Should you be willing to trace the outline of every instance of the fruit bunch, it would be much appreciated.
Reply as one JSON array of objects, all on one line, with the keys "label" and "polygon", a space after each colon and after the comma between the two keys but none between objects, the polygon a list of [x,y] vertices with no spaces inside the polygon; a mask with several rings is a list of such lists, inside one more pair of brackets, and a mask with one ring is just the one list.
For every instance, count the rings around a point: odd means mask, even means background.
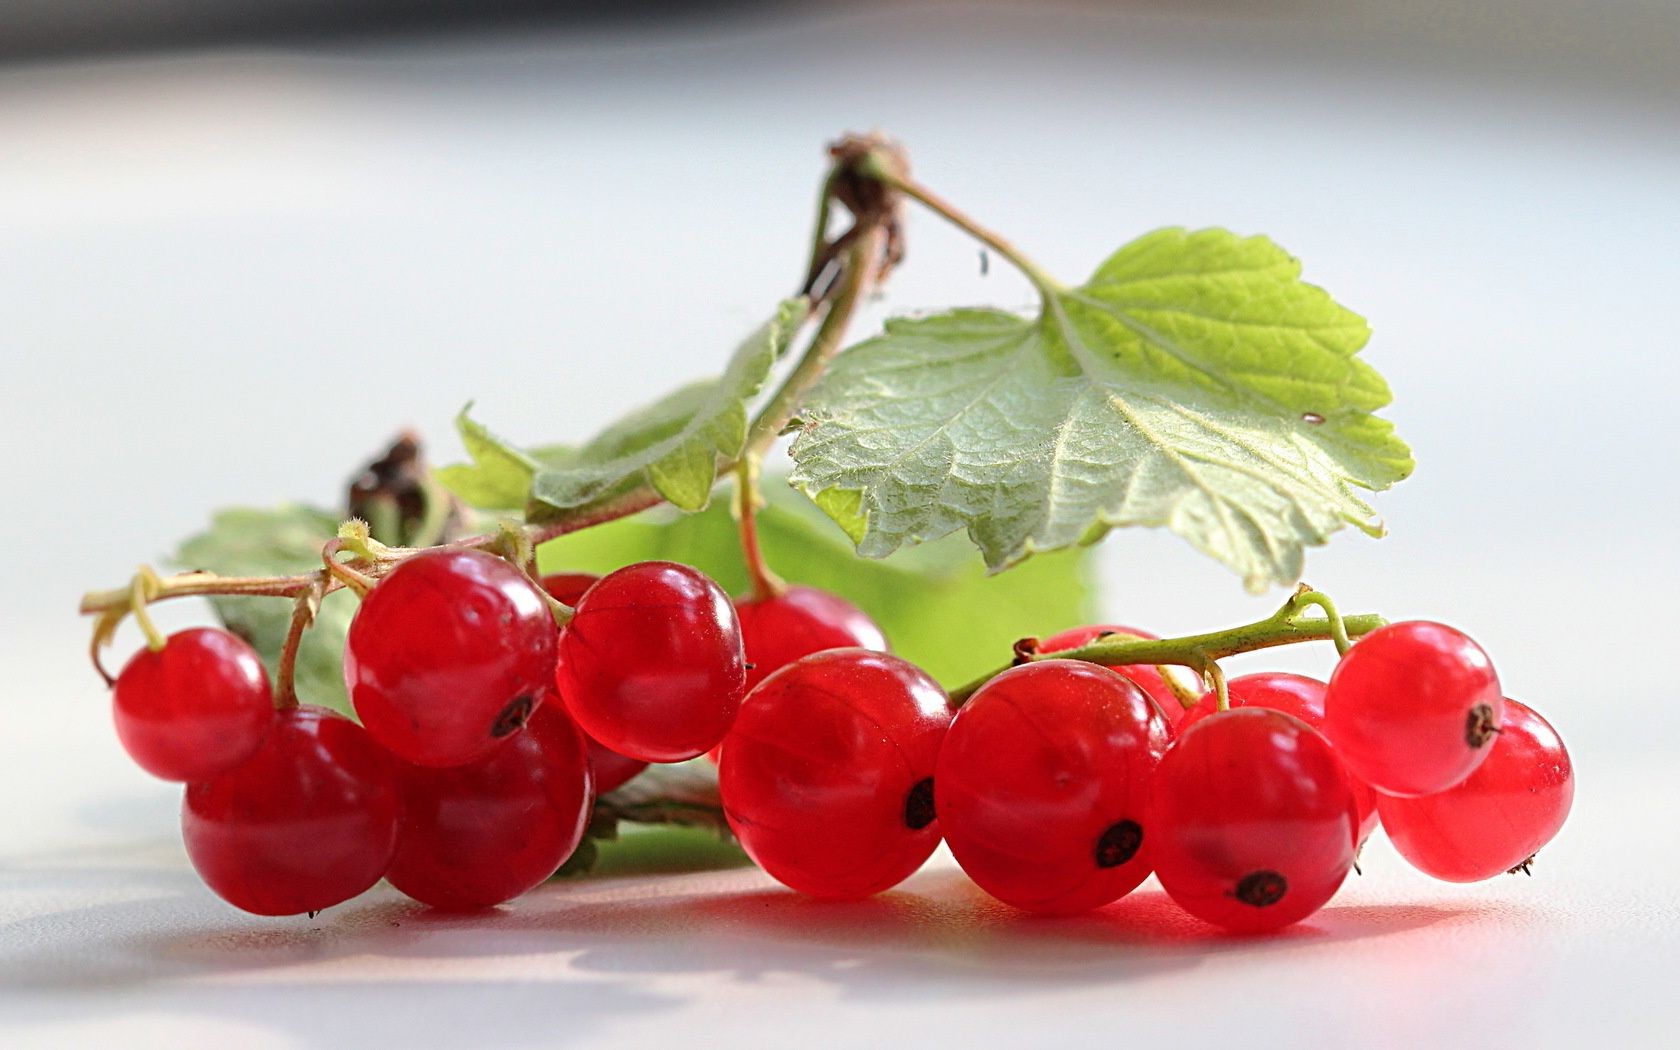
[{"label": "fruit bunch", "polygon": [[[944,838],[964,872],[998,900],[1032,911],[1068,914],[1112,903],[1153,874],[1189,913],[1233,931],[1270,931],[1311,915],[1335,893],[1379,819],[1402,854],[1425,873],[1468,882],[1524,866],[1561,826],[1573,794],[1572,768],[1559,737],[1537,713],[1503,696],[1489,657],[1467,636],[1440,623],[1408,622],[1377,627],[1347,647],[1329,682],[1270,672],[1223,681],[1204,636],[1183,651],[1136,628],[1102,624],[1020,644],[1014,665],[951,697],[919,667],[888,653],[881,632],[861,610],[827,591],[785,586],[734,602],[702,572],[673,562],[637,562],[603,577],[564,573],[535,579],[511,560],[482,550],[442,547],[407,556],[365,591],[349,632],[342,666],[359,722],[319,707],[274,701],[265,669],[248,644],[218,628],[187,629],[136,655],[116,678],[112,697],[119,737],[146,771],[187,784],[182,825],[189,857],[210,888],[236,906],[265,916],[315,912],[352,898],[383,878],[417,901],[449,909],[492,907],[542,884],[581,843],[596,793],[613,791],[647,766],[713,754],[726,821],[752,860],[788,887],[822,898],[859,898],[891,888],[919,868]],[[1156,661],[1191,664],[1216,684],[1197,697]],[[1269,624],[1299,632],[1302,608],[1323,596],[1299,594]]]},{"label": "fruit bunch", "polygon": [[443,908],[484,908],[511,899],[548,879],[581,843],[596,793],[618,788],[651,763],[689,760],[717,746],[733,724],[749,679],[822,648],[885,644],[878,629],[860,610],[835,596],[803,587],[734,604],[708,577],[686,566],[661,561],[632,564],[604,578],[563,573],[534,580],[508,560],[480,550],[439,547],[406,558],[364,593],[345,646],[343,670],[359,723],[329,710],[275,697],[262,663],[249,645],[224,629],[197,628],[176,633],[133,657],[114,680],[113,707],[119,738],[139,766],[162,778],[186,783],[182,828],[190,860],[211,888],[239,908],[265,916],[314,912],[355,897],[383,877],[415,900]]},{"label": "fruit bunch", "polygon": [[[411,439],[361,475],[345,523],[311,572],[276,576],[281,535],[319,536],[322,513],[248,544],[265,564],[162,578],[145,568],[124,588],[84,596],[96,653],[131,614],[149,642],[114,681],[117,730],[144,769],[187,784],[182,823],[191,861],[221,897],[262,915],[312,912],[354,897],[383,877],[418,901],[450,909],[495,906],[548,879],[649,764],[714,759],[721,815],[749,856],[788,887],[822,897],[857,898],[897,885],[945,839],[962,868],[997,899],[1034,911],[1073,912],[1113,902],[1152,874],[1188,912],[1232,930],[1271,930],[1313,913],[1336,891],[1378,822],[1415,866],[1447,880],[1475,880],[1525,865],[1562,825],[1574,788],[1568,754],[1542,717],[1504,695],[1486,653],[1452,627],[1339,614],[1327,596],[1302,588],[1273,617],[1229,630],[1163,640],[1126,625],[1095,625],[1016,644],[1014,663],[952,692],[898,655],[865,613],[831,592],[785,584],[770,571],[758,541],[759,471],[779,440],[791,436],[788,493],[870,559],[960,533],[995,573],[1052,551],[1083,550],[1120,526],[1163,526],[1233,570],[1251,592],[1298,582],[1305,552],[1345,525],[1381,536],[1376,510],[1354,494],[1384,490],[1412,473],[1412,452],[1383,417],[1388,385],[1360,356],[1370,331],[1362,318],[1301,278],[1300,263],[1267,237],[1166,227],[1126,243],[1080,284],[1062,281],[913,176],[904,148],[880,135],[847,135],[830,146],[804,280],[732,354],[720,375],[681,386],[580,441],[521,447],[462,413],[456,422],[471,462],[428,472]],[[873,338],[845,347],[850,321],[905,256],[905,210],[913,203],[1010,263],[1035,290],[1037,312],[968,308],[897,318]],[[536,576],[534,549],[571,533],[660,511],[656,549],[706,509],[722,479],[734,479],[734,520],[751,588],[738,602],[690,565],[621,557],[607,576]],[[1333,640],[1342,658],[1327,682],[1276,673],[1225,680],[1219,660],[1273,645]],[[235,633],[203,628],[163,638],[145,611],[156,600],[197,595],[262,645],[275,677]],[[336,692],[340,662],[352,718],[299,702],[299,653],[314,629],[306,692]],[[322,630],[322,600],[342,589],[361,597],[353,620]],[[291,619],[238,619],[232,602],[290,598]],[[472,510],[513,515],[496,534],[460,537]]]}]

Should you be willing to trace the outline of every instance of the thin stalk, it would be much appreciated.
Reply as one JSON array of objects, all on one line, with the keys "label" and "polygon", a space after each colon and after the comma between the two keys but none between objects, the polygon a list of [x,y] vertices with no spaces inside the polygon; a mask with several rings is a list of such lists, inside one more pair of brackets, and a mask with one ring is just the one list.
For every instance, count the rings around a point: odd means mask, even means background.
[{"label": "thin stalk", "polygon": [[858,170],[911,198],[990,248],[1015,266],[1046,297],[1065,291],[1065,286],[1003,237],[980,223],[948,201],[906,174],[878,153],[872,153],[859,164]]},{"label": "thin stalk", "polygon": [[290,710],[298,707],[295,679],[295,667],[303,636],[307,628],[313,624],[321,599],[318,592],[307,592],[297,598],[279,660],[274,692],[274,705],[277,710]]},{"label": "thin stalk", "polygon": [[758,487],[759,463],[754,457],[742,457],[736,467],[736,515],[743,560],[749,574],[751,595],[754,600],[765,601],[779,597],[787,592],[787,584],[768,565],[761,547],[757,525],[758,513],[763,504]]},{"label": "thin stalk", "polygon": [[[1303,607],[1318,604],[1319,592],[1305,592],[1292,597],[1276,614],[1255,622],[1214,632],[1155,640],[1109,636],[1072,650],[1031,654],[1028,659],[1078,659],[1109,666],[1136,664],[1166,664],[1186,666],[1211,677],[1210,669],[1218,660],[1242,653],[1303,642],[1335,639],[1338,633],[1356,639],[1385,625],[1386,621],[1374,613],[1335,618],[1302,616]],[[959,706],[990,679],[1008,668],[1002,667],[951,692],[952,703]]]}]

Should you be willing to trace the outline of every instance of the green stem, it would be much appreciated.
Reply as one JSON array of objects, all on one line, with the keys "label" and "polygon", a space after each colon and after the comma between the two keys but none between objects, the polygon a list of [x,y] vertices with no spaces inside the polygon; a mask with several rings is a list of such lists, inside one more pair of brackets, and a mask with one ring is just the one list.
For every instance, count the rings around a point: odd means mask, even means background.
[{"label": "green stem", "polygon": [[[1110,666],[1137,664],[1169,664],[1189,667],[1213,678],[1218,660],[1242,653],[1303,642],[1327,640],[1342,636],[1360,637],[1386,624],[1383,618],[1372,613],[1345,617],[1303,617],[1303,607],[1320,604],[1321,593],[1308,591],[1294,596],[1273,615],[1256,622],[1219,631],[1155,640],[1108,635],[1079,648],[1051,653],[1033,653],[1028,659],[1077,659]],[[1001,668],[951,692],[952,705],[959,706],[995,675],[1008,668]]]},{"label": "green stem", "polygon": [[911,198],[987,246],[1011,263],[1047,298],[1066,290],[1065,286],[999,234],[982,225],[957,207],[906,174],[878,151],[867,156],[858,166],[858,170]]},{"label": "green stem", "polygon": [[802,357],[751,423],[743,457],[761,456],[778,439],[794,417],[808,392],[840,349],[855,311],[873,281],[875,265],[881,254],[885,233],[878,227],[872,227],[857,237],[844,258],[844,273],[822,321]]}]

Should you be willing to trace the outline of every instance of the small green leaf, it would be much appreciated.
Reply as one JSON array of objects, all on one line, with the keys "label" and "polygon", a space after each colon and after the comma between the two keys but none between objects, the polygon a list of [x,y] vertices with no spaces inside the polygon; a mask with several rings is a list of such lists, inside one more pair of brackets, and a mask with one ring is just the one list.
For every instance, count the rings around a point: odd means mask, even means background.
[{"label": "small green leaf", "polygon": [[470,506],[493,511],[515,511],[524,509],[529,497],[532,480],[544,466],[561,466],[575,459],[575,451],[562,445],[523,450],[501,438],[469,416],[473,406],[469,402],[456,417],[456,428],[472,460],[471,464],[456,464],[437,469],[434,473],[437,480]]},{"label": "small green leaf", "polygon": [[1413,459],[1388,422],[1371,414],[1391,400],[1385,381],[1355,356],[1369,338],[1365,321],[1299,278],[1299,263],[1267,238],[1167,228],[1139,239],[1110,257],[1084,287],[1048,291],[1040,316],[1025,318],[990,309],[966,309],[888,324],[884,334],[843,352],[813,394],[793,450],[795,484],[853,529],[860,513],[866,524],[857,550],[870,558],[964,529],[996,571],[1035,552],[1073,546],[1111,526],[1164,525],[1237,572],[1251,591],[1299,579],[1305,545],[1319,545],[1346,523],[1378,536],[1382,528],[1355,489],[1383,489],[1410,474]]},{"label": "small green leaf", "polygon": [[720,459],[734,458],[742,452],[749,427],[748,406],[803,322],[809,306],[806,299],[784,300],[773,318],[739,346],[721,377],[688,385],[616,422],[577,450],[571,462],[539,468],[530,483],[531,519],[540,520],[547,514],[583,506],[644,480],[668,501],[684,510],[695,511],[707,506]]},{"label": "small green leaf", "polygon": [[[859,560],[849,539],[817,508],[777,479],[765,478],[764,493],[770,504],[759,517],[760,540],[771,566],[793,582],[821,587],[854,601],[878,622],[896,651],[950,686],[964,682],[1008,659],[1013,641],[1028,635],[1043,635],[1092,619],[1089,553],[1084,550],[1061,552],[1034,559],[1010,574],[988,576],[966,542],[956,537],[903,551],[883,560]],[[721,499],[701,513],[683,515],[656,511],[570,534],[542,546],[538,556],[544,571],[608,571],[639,560],[666,559],[693,565],[715,578],[730,594],[743,594],[749,586],[733,517]]]},{"label": "small green leaf", "polygon": [[[340,519],[326,511],[289,503],[271,510],[231,509],[216,514],[209,529],[184,541],[173,560],[184,569],[206,570],[226,575],[281,575],[306,572],[321,566],[320,547],[335,535]],[[349,626],[358,604],[347,590],[327,595],[302,641],[295,669],[299,700],[351,714],[342,672],[342,653]],[[217,615],[228,629],[249,641],[262,657],[271,677],[276,674],[294,603],[273,597],[218,596],[209,599]]]}]

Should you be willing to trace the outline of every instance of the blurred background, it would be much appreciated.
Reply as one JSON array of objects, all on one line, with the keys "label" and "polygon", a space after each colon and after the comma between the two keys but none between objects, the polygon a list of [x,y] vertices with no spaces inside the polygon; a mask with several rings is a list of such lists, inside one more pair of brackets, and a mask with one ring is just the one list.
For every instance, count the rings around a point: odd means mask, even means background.
[{"label": "blurred background", "polygon": [[[1305,261],[1305,274],[1373,322],[1367,359],[1393,383],[1393,417],[1420,462],[1414,478],[1375,499],[1393,534],[1378,542],[1347,532],[1308,557],[1308,579],[1352,610],[1448,619],[1484,641],[1510,691],[1549,713],[1578,753],[1583,798],[1663,800],[1629,772],[1673,760],[1680,708],[1666,667],[1677,583],[1674,292],[1680,283],[1680,8],[1667,0],[1420,2],[1285,0],[1102,3],[595,4],[14,0],[0,3],[0,444],[6,451],[0,789],[17,801],[3,836],[12,851],[78,848],[171,829],[175,792],[126,766],[116,749],[73,607],[82,589],[120,584],[139,560],[158,560],[224,504],[336,503],[347,475],[403,425],[419,428],[442,463],[460,454],[449,420],[468,399],[504,434],[534,443],[574,438],[681,379],[705,374],[799,277],[825,144],[844,130],[885,129],[907,144],[922,179],[1071,280],[1133,236],[1162,225],[1217,225],[1270,235]],[[1169,633],[1252,619],[1282,598],[1244,596],[1236,580],[1170,535],[1115,533],[1101,557],[1105,607],[1112,616]],[[974,303],[1026,306],[1030,289],[997,260],[983,273],[972,243],[913,212],[907,260],[857,333],[892,313]],[[1594,862],[1652,866],[1680,854],[1666,821],[1656,838],[1624,839]],[[1324,674],[1326,652],[1263,659]]]}]

